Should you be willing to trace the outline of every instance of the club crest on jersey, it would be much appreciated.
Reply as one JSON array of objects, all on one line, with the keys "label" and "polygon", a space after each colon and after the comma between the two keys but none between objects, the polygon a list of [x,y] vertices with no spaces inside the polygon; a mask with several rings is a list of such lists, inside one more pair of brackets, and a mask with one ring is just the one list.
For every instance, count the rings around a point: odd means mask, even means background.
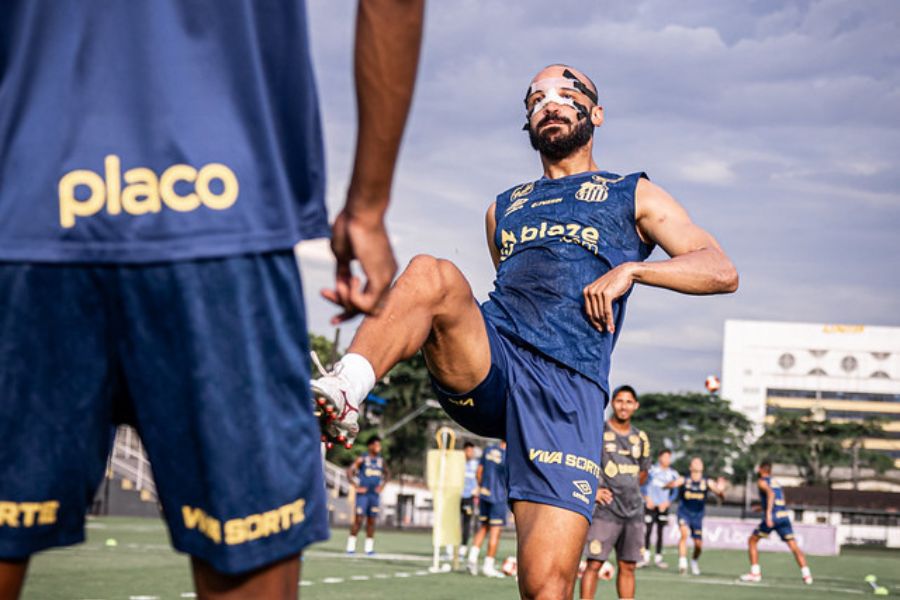
[{"label": "club crest on jersey", "polygon": [[575,198],[580,201],[594,203],[599,203],[605,201],[608,197],[608,187],[606,182],[599,182],[589,181],[581,184],[580,189],[575,193]]},{"label": "club crest on jersey", "polygon": [[514,189],[511,195],[511,200],[516,200],[526,196],[532,192],[534,188],[534,183],[532,182],[520,186]]}]

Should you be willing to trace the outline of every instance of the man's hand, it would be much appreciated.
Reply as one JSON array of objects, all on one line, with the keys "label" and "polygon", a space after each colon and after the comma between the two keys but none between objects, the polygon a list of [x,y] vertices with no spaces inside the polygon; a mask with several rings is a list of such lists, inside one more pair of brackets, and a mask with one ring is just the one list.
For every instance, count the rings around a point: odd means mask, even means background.
[{"label": "man's hand", "polygon": [[383,490],[383,483],[382,485],[378,485],[375,487],[375,491],[377,494],[381,494]]},{"label": "man's hand", "polygon": [[767,527],[772,528],[774,527],[774,522],[770,513],[767,513],[766,516],[765,520]]},{"label": "man's hand", "polygon": [[364,494],[366,493],[368,488],[363,486],[358,486],[357,489],[357,493],[360,494]]},{"label": "man's hand", "polygon": [[[377,312],[395,274],[397,267],[382,217],[360,219],[345,209],[337,217],[333,226],[331,246],[337,260],[335,289],[322,289],[321,295],[326,299],[342,307],[345,311],[331,319],[331,324],[336,325],[353,317],[360,313],[373,314]],[[350,272],[352,260],[358,260],[366,277],[365,285]]]},{"label": "man's hand", "polygon": [[[335,325],[360,313],[372,314],[377,311],[397,269],[384,224],[384,216],[389,202],[396,161],[412,97],[423,28],[424,0],[366,0],[358,3],[354,56],[354,71],[357,96],[357,131],[356,148],[346,204],[333,225],[332,249],[337,260],[335,289],[321,292],[325,298],[343,308],[344,312],[334,317],[330,322]],[[366,278],[365,284],[352,275],[350,265],[353,260],[359,260]]]},{"label": "man's hand", "polygon": [[597,503],[603,505],[607,505],[611,503],[613,499],[613,495],[612,491],[606,488],[598,488],[595,499]]},{"label": "man's hand", "polygon": [[585,310],[593,326],[601,332],[605,330],[610,333],[615,333],[615,320],[613,308],[613,302],[625,295],[633,285],[633,263],[623,263],[608,272],[584,288],[583,292],[585,303]]}]

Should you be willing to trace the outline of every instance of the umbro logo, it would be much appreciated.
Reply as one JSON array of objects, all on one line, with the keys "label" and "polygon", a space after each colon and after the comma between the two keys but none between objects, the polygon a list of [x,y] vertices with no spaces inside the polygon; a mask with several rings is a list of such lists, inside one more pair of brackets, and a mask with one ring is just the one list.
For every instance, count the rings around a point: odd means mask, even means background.
[{"label": "umbro logo", "polygon": [[572,496],[580,500],[586,504],[591,505],[592,503],[593,490],[591,484],[585,480],[578,480],[572,482],[577,491],[573,492]]}]

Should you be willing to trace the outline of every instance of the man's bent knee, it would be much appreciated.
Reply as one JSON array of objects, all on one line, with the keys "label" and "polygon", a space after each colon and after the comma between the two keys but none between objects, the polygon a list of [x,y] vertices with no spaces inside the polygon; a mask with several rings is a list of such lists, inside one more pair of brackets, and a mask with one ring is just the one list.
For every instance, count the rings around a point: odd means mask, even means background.
[{"label": "man's bent knee", "polygon": [[520,590],[522,598],[528,600],[567,600],[572,597],[572,591],[574,587],[574,581],[567,577],[562,572],[556,572],[540,578],[535,578],[523,580],[520,586]]},{"label": "man's bent knee", "polygon": [[397,285],[402,286],[409,285],[420,295],[435,303],[455,299],[447,297],[456,294],[462,294],[466,297],[471,297],[471,291],[465,278],[460,271],[451,261],[424,254],[420,254],[412,258],[405,270],[398,280]]}]

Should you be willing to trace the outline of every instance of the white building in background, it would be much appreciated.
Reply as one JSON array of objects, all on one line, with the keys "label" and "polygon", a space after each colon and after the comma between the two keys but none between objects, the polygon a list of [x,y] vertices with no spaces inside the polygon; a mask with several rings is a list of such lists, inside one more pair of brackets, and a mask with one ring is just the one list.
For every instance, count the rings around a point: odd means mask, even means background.
[{"label": "white building in background", "polygon": [[732,320],[727,320],[725,326],[721,395],[732,402],[732,408],[745,414],[756,425],[758,434],[776,411],[815,411],[830,419],[854,420],[876,415],[888,420],[883,436],[864,440],[865,448],[886,452],[894,458],[896,467],[900,468],[900,327]]}]

